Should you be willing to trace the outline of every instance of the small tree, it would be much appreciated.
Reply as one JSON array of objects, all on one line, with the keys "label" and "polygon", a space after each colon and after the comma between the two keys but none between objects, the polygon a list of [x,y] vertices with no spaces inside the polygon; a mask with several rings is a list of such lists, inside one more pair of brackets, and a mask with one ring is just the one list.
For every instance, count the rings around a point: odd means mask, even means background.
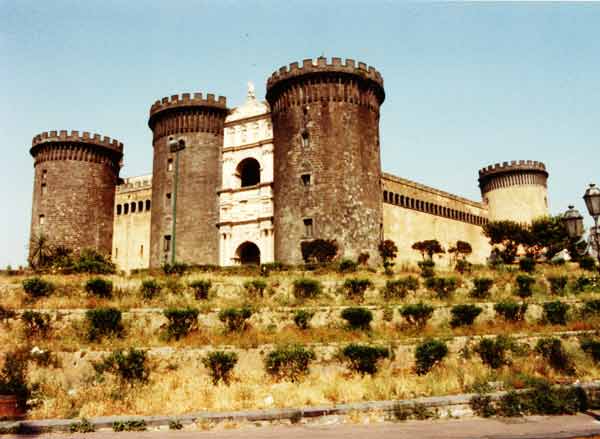
[{"label": "small tree", "polygon": [[524,320],[526,312],[528,308],[528,303],[522,303],[520,304],[516,302],[511,300],[506,301],[499,302],[494,305],[494,309],[497,314],[501,316],[507,321],[515,322]]},{"label": "small tree", "polygon": [[427,240],[415,242],[412,246],[413,249],[419,251],[424,259],[426,254],[431,261],[435,254],[442,254],[446,252],[441,245],[438,240],[433,239],[431,240]]},{"label": "small tree", "polygon": [[560,339],[550,337],[550,338],[539,339],[534,350],[541,355],[550,365],[554,369],[564,372],[568,374],[572,374],[576,371],[572,360],[564,348]]},{"label": "small tree", "polygon": [[353,371],[363,374],[368,374],[372,375],[376,373],[378,369],[377,363],[381,359],[387,358],[391,355],[389,349],[382,347],[364,345],[354,344],[350,344],[343,348],[341,355],[348,363],[348,367]]},{"label": "small tree", "polygon": [[314,315],[314,311],[302,310],[296,310],[293,317],[294,322],[298,328],[304,330],[308,329],[310,325],[310,321]]},{"label": "small tree", "polygon": [[181,338],[186,336],[189,332],[197,327],[197,317],[199,313],[198,309],[192,308],[187,308],[181,309],[171,308],[164,310],[163,313],[168,321],[166,332],[167,339],[173,339],[178,340]]},{"label": "small tree", "polygon": [[483,338],[475,348],[475,352],[478,353],[483,363],[487,365],[493,369],[497,369],[508,363],[509,365],[509,360],[506,356],[506,351],[512,346],[512,342],[508,337],[502,336],[498,336],[494,338]]},{"label": "small tree", "polygon": [[418,345],[415,351],[415,370],[418,375],[425,375],[437,364],[441,362],[448,353],[447,345],[443,341],[433,340],[427,340]]},{"label": "small tree", "polygon": [[529,243],[531,239],[528,231],[526,227],[514,221],[506,220],[501,221],[490,221],[483,226],[483,232],[485,236],[489,238],[490,242],[498,253],[504,263],[508,264],[512,264],[515,259],[519,245]]},{"label": "small tree", "polygon": [[211,280],[205,279],[198,279],[189,283],[189,287],[193,290],[195,298],[198,300],[204,300],[208,299],[209,293],[212,286]]},{"label": "small tree", "polygon": [[398,249],[394,241],[387,239],[389,240],[384,240],[379,243],[378,249],[383,262],[384,269],[385,273],[389,275],[392,273],[393,267],[395,264],[395,260],[397,256]]},{"label": "small tree", "polygon": [[458,287],[459,283],[458,279],[454,277],[431,277],[426,279],[426,287],[435,292],[440,299],[446,299],[451,297]]},{"label": "small tree", "polygon": [[411,276],[407,276],[407,277],[394,280],[387,280],[385,286],[382,290],[383,297],[387,300],[394,299],[401,299],[405,298],[409,291],[415,292],[419,287],[419,281],[417,277]]},{"label": "small tree", "polygon": [[246,329],[247,325],[247,321],[252,315],[252,311],[248,306],[244,306],[240,308],[227,308],[220,311],[218,316],[220,321],[226,325],[227,330],[231,332],[242,331]]},{"label": "small tree", "polygon": [[466,326],[470,326],[483,310],[482,308],[474,305],[468,304],[463,304],[461,305],[456,305],[451,308],[451,313],[452,317],[450,323],[451,327]]},{"label": "small tree", "polygon": [[314,351],[301,345],[295,344],[278,347],[269,353],[264,360],[266,372],[277,380],[288,379],[293,382],[297,381],[302,377],[308,375],[310,371],[310,363],[317,358]]},{"label": "small tree", "polygon": [[373,315],[371,311],[365,308],[359,307],[350,307],[344,309],[341,313],[342,319],[346,320],[350,329],[359,329],[366,330],[370,328],[370,324],[373,318]]},{"label": "small tree", "polygon": [[527,275],[518,275],[516,278],[517,286],[516,293],[519,297],[524,298],[530,297],[533,293],[532,286],[535,282],[535,278],[531,276]]},{"label": "small tree", "polygon": [[96,296],[100,298],[106,298],[108,299],[112,297],[113,287],[112,281],[108,280],[99,277],[95,277],[88,280],[85,285],[85,290],[88,294]]},{"label": "small tree", "polygon": [[139,382],[148,382],[149,372],[146,352],[142,350],[138,350],[131,347],[127,353],[121,350],[113,351],[109,356],[105,356],[100,362],[92,362],[92,366],[99,375],[107,372],[118,376],[123,384],[127,384],[132,385]]},{"label": "small tree", "polygon": [[490,294],[490,290],[494,282],[493,278],[483,277],[473,279],[473,283],[474,285],[473,289],[470,294],[472,298],[483,299],[488,298]]},{"label": "small tree", "polygon": [[21,319],[24,325],[25,329],[25,333],[27,337],[45,337],[50,331],[50,316],[46,313],[42,313],[34,311],[27,310],[21,315]]},{"label": "small tree", "polygon": [[322,289],[321,283],[318,280],[306,278],[300,278],[293,281],[293,293],[296,299],[302,299],[300,300],[316,298],[321,293]]},{"label": "small tree", "polygon": [[369,279],[365,278],[352,278],[350,279],[346,279],[343,285],[343,287],[349,299],[362,300],[364,299],[364,295],[367,289],[371,287],[372,283]]},{"label": "small tree", "polygon": [[104,337],[110,336],[121,337],[123,333],[122,314],[120,310],[113,308],[100,308],[96,309],[91,309],[86,311],[86,319],[88,326],[88,331],[87,338],[91,341],[97,341]]},{"label": "small tree", "polygon": [[214,385],[221,381],[226,384],[229,384],[231,373],[238,360],[238,355],[234,352],[218,351],[214,351],[206,355],[202,360],[203,365],[208,369]]},{"label": "small tree", "polygon": [[23,288],[25,292],[26,292],[30,299],[35,299],[47,296],[51,294],[55,290],[54,284],[39,277],[35,276],[35,277],[24,279],[22,283]]},{"label": "small tree", "polygon": [[417,327],[418,328],[423,328],[431,317],[433,315],[434,309],[432,306],[420,302],[416,304],[410,304],[403,307],[400,310],[401,315],[406,319],[408,323]]},{"label": "small tree", "polygon": [[560,301],[555,301],[553,302],[547,302],[543,304],[543,320],[551,324],[558,325],[566,325],[567,321],[567,314],[570,307],[567,303],[564,303]]}]

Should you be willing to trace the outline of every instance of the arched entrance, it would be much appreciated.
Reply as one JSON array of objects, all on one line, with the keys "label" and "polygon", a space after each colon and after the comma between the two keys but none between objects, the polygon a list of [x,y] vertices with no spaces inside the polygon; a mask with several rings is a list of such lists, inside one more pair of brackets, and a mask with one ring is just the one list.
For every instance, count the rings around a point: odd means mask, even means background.
[{"label": "arched entrance", "polygon": [[260,250],[257,245],[251,242],[246,241],[239,246],[236,252],[237,259],[239,260],[242,265],[260,265]]},{"label": "arched entrance", "polygon": [[252,158],[246,158],[239,163],[236,170],[236,174],[240,179],[240,186],[243,187],[253,186],[260,183],[260,164],[256,159]]}]

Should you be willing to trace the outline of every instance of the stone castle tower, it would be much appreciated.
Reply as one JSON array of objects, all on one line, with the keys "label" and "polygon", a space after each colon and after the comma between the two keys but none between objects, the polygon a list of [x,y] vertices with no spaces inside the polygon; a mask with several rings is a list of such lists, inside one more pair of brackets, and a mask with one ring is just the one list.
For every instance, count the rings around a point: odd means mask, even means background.
[{"label": "stone castle tower", "polygon": [[76,251],[85,248],[94,248],[107,255],[111,253],[113,234],[113,223],[115,192],[123,154],[123,144],[115,140],[85,131],[81,134],[77,131],[56,131],[44,132],[34,137],[30,151],[34,159],[34,180],[31,227],[31,240],[45,234],[51,243],[68,247]]},{"label": "stone castle tower", "polygon": [[315,60],[304,60],[301,67],[297,62],[279,69],[268,79],[266,98],[270,105],[273,129],[274,157],[274,208],[275,260],[292,264],[301,263],[300,241],[317,238],[336,239],[344,257],[356,258],[361,252],[367,252],[375,259],[378,254],[377,248],[381,238],[382,212],[381,170],[379,136],[379,109],[385,98],[382,76],[374,68],[350,59],[342,63],[341,58],[332,58],[331,63],[322,57]]},{"label": "stone castle tower", "polygon": [[530,223],[535,219],[542,216],[548,215],[547,186],[548,173],[544,164],[537,161],[521,160],[517,161],[505,162],[484,168],[479,171],[479,184],[484,205],[488,207],[488,221],[503,220],[511,220],[522,223]]},{"label": "stone castle tower", "polygon": [[[171,260],[175,250],[175,261],[198,264],[219,264],[219,240],[217,226],[219,219],[217,191],[221,185],[221,156],[223,141],[223,125],[228,112],[225,97],[216,98],[212,93],[204,98],[201,93],[185,93],[181,96],[175,95],[155,102],[150,109],[149,127],[153,132],[153,175],[150,248],[150,267],[156,267]],[[178,154],[172,150],[172,144],[182,148]]]}]

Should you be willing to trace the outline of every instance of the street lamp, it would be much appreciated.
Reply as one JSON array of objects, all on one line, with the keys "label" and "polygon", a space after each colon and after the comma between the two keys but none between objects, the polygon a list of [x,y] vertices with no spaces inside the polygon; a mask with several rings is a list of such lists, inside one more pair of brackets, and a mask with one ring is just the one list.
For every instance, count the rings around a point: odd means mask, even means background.
[{"label": "street lamp", "polygon": [[171,265],[175,264],[176,250],[176,221],[177,205],[178,185],[179,163],[179,153],[186,147],[184,139],[175,140],[172,136],[169,139],[169,146],[170,152],[176,154],[175,167],[173,198],[172,207],[172,237],[171,260]]},{"label": "street lamp", "polygon": [[567,232],[568,236],[573,239],[580,238],[584,233],[583,216],[575,209],[573,205],[570,205],[568,210],[563,214],[562,219],[565,225]]},{"label": "street lamp", "polygon": [[594,231],[593,235],[595,244],[595,248],[599,264],[600,264],[600,244],[599,239],[598,220],[600,216],[600,189],[594,184],[590,184],[583,197],[584,200],[589,213],[594,219]]}]

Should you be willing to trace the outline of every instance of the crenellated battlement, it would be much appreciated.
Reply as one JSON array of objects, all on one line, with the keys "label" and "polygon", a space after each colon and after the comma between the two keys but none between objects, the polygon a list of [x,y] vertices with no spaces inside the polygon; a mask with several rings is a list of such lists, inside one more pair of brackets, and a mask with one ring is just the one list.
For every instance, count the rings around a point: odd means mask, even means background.
[{"label": "crenellated battlement", "polygon": [[227,110],[227,106],[226,97],[220,96],[217,99],[214,94],[209,93],[204,98],[202,93],[198,92],[194,93],[184,93],[180,95],[173,95],[169,97],[164,97],[160,100],[156,100],[150,109],[150,119],[156,114],[164,110],[185,107],[208,107]]},{"label": "crenellated battlement", "polygon": [[81,133],[76,130],[72,130],[70,133],[66,130],[62,130],[58,131],[55,130],[41,133],[33,137],[32,142],[32,149],[46,143],[57,142],[62,143],[66,142],[83,143],[90,145],[94,145],[112,150],[121,153],[123,152],[123,143],[109,137],[98,134],[85,131]]},{"label": "crenellated battlement", "polygon": [[479,178],[508,172],[523,171],[539,171],[547,174],[546,167],[544,163],[538,161],[526,160],[518,160],[520,161],[513,160],[513,161],[494,164],[479,170]]},{"label": "crenellated battlement", "polygon": [[371,80],[383,87],[383,77],[374,67],[370,66],[363,62],[357,62],[353,59],[346,59],[342,63],[342,58],[336,57],[331,58],[329,63],[326,57],[319,57],[316,59],[307,59],[303,60],[301,65],[297,62],[290,63],[289,66],[283,66],[272,74],[267,83],[267,90],[274,86],[278,82],[309,73],[330,72],[338,72],[358,75]]}]

